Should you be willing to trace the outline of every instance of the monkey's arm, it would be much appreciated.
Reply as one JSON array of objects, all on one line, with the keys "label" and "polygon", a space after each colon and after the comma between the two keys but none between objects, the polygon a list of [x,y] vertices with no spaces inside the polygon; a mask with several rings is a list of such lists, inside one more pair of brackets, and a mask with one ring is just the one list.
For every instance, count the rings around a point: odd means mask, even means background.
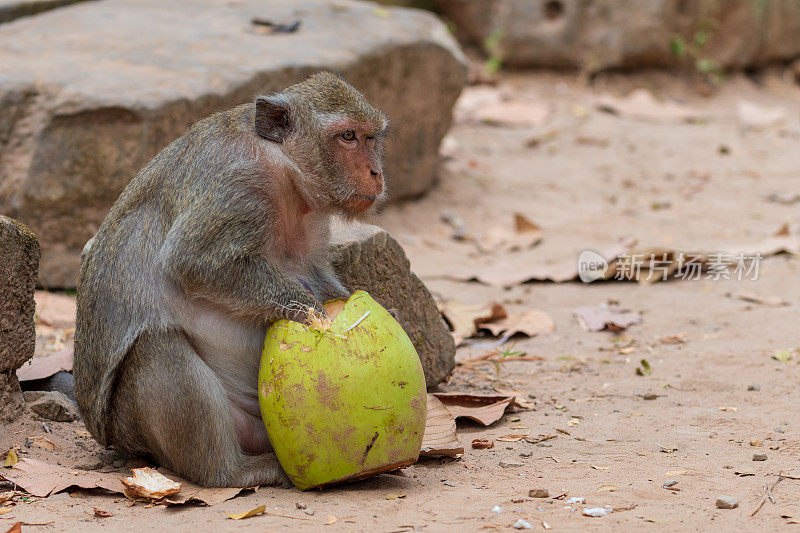
[{"label": "monkey's arm", "polygon": [[349,298],[351,293],[338,279],[330,266],[327,267],[315,268],[312,274],[313,278],[314,294],[323,302],[333,299],[340,298]]},{"label": "monkey's arm", "polygon": [[285,318],[302,322],[306,321],[309,307],[321,308],[320,302],[294,278],[263,256],[265,228],[270,228],[268,217],[264,213],[263,206],[246,204],[240,200],[239,205],[213,213],[200,209],[184,213],[173,224],[159,253],[159,260],[167,276],[181,286],[188,296],[205,299],[230,310],[234,315],[256,319]]}]

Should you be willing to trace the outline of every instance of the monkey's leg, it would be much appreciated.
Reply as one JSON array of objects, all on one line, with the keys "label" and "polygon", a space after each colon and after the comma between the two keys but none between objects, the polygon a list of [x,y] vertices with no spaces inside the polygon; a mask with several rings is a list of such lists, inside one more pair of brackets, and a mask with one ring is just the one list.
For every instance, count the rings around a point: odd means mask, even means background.
[{"label": "monkey's leg", "polygon": [[225,486],[244,487],[258,485],[287,484],[288,480],[272,452],[246,456],[239,442],[235,417],[242,414],[234,410],[219,378],[200,358],[181,332],[145,332],[137,340],[123,363],[112,402],[112,442],[116,448],[135,454],[146,454],[190,481],[206,486]]}]

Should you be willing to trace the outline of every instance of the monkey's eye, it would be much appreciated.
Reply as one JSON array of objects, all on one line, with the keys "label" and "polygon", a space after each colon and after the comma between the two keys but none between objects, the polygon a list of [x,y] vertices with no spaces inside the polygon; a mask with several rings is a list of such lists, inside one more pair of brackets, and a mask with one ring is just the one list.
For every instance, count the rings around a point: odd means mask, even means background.
[{"label": "monkey's eye", "polygon": [[356,135],[354,131],[352,130],[346,130],[341,136],[343,140],[348,141],[353,141],[356,139]]}]

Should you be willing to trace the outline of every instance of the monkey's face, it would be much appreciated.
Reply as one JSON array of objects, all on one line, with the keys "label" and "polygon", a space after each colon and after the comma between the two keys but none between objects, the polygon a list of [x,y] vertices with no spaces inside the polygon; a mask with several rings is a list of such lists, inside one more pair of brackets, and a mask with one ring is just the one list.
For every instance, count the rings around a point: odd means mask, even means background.
[{"label": "monkey's face", "polygon": [[334,194],[338,201],[340,208],[347,214],[358,216],[364,214],[384,199],[385,195],[384,180],[381,163],[381,152],[383,137],[383,131],[366,124],[360,124],[353,121],[341,121],[329,129],[328,145],[331,173],[335,175],[333,182],[338,185]]}]

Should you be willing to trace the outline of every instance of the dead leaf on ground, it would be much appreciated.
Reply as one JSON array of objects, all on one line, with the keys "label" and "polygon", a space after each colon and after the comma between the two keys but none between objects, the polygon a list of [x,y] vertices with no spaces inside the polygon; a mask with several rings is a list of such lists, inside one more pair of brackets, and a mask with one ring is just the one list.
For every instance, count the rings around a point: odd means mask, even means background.
[{"label": "dead leaf on ground", "polygon": [[528,309],[519,314],[511,315],[495,321],[482,323],[478,328],[488,330],[496,337],[504,333],[510,337],[517,333],[532,337],[539,334],[552,332],[555,328],[555,324],[548,314],[543,311],[535,309]]},{"label": "dead leaf on ground", "polygon": [[456,426],[454,417],[441,401],[432,394],[427,394],[427,415],[426,426],[420,453],[420,457],[434,457],[438,456],[457,457],[464,454],[464,448],[460,445],[456,433]]},{"label": "dead leaf on ground", "polygon": [[488,439],[482,438],[477,438],[472,441],[471,445],[473,449],[490,449],[494,447],[494,442]]},{"label": "dead leaf on ground", "polygon": [[529,355],[524,352],[514,352],[510,353],[506,352],[501,352],[495,349],[478,356],[471,358],[457,360],[456,363],[458,366],[473,367],[488,363],[515,361],[541,361],[545,359],[541,356]]},{"label": "dead leaf on ground", "polygon": [[324,525],[332,525],[338,521],[337,517],[336,517],[333,515],[328,515],[328,518]]},{"label": "dead leaf on ground", "polygon": [[786,306],[790,305],[789,302],[777,296],[760,296],[748,291],[741,291],[736,293],[727,293],[728,297],[746,302],[771,306]]},{"label": "dead leaf on ground", "polygon": [[47,356],[39,357],[34,357],[22,365],[17,371],[17,376],[20,382],[43,379],[51,376],[62,370],[68,371],[72,371],[73,361],[73,349],[65,349]]},{"label": "dead leaf on ground", "polygon": [[93,511],[93,516],[100,518],[105,518],[115,516],[112,512],[100,509],[94,506]]},{"label": "dead leaf on ground", "polygon": [[614,492],[619,490],[619,487],[615,485],[605,484],[607,485],[601,485],[597,490],[597,492]]},{"label": "dead leaf on ground", "polygon": [[479,121],[485,124],[497,126],[518,127],[528,127],[540,125],[546,122],[552,113],[548,104],[515,100],[508,100],[495,102],[484,106],[478,110],[475,116]]},{"label": "dead leaf on ground", "polygon": [[125,487],[124,493],[126,497],[135,500],[141,498],[148,500],[157,501],[176,494],[181,491],[181,484],[165,476],[156,470],[149,467],[137,468],[132,470],[133,476],[120,479]]},{"label": "dead leaf on ground", "polygon": [[6,532],[7,533],[21,533],[21,523],[22,522],[18,521],[10,527]]},{"label": "dead leaf on ground", "polygon": [[745,100],[739,100],[736,107],[737,117],[741,125],[746,128],[760,129],[776,125],[782,122],[786,119],[786,110],[781,107],[769,107]]},{"label": "dead leaf on ground", "polygon": [[31,437],[26,437],[26,446],[28,447],[35,446],[46,450],[51,451],[59,447],[46,437],[42,436],[35,436]]},{"label": "dead leaf on ground", "polygon": [[659,339],[659,344],[682,344],[686,343],[686,337],[682,335],[669,335],[671,336],[666,336]]},{"label": "dead leaf on ground", "polygon": [[525,437],[525,442],[532,444],[538,444],[545,441],[552,440],[558,437],[558,435],[538,435],[535,437]]},{"label": "dead leaf on ground", "polygon": [[63,467],[28,458],[23,458],[10,469],[0,471],[0,477],[12,482],[34,496],[45,497],[72,487],[87,488],[101,488],[118,493],[122,493],[122,486],[120,482],[122,475],[113,473],[104,474],[92,471],[73,471]]},{"label": "dead leaf on ground", "polygon": [[406,498],[406,494],[402,493],[390,493],[386,495],[386,499],[388,500],[392,500]]},{"label": "dead leaf on ground", "polygon": [[515,396],[450,392],[445,393],[433,393],[433,395],[441,401],[454,418],[465,417],[487,426],[500,419],[503,415],[506,409],[519,404],[515,400]]},{"label": "dead leaf on ground", "polygon": [[479,252],[498,255],[525,250],[532,248],[542,241],[542,233],[539,226],[520,213],[514,213],[513,227],[501,226],[496,226],[486,229],[475,242]]},{"label": "dead leaf on ground", "polygon": [[701,119],[703,115],[697,110],[669,101],[659,101],[650,91],[641,88],[633,91],[626,96],[621,98],[609,95],[603,95],[597,98],[595,104],[598,109],[609,113],[626,117],[649,121],[673,121],[684,122]]},{"label": "dead leaf on ground", "polygon": [[524,439],[528,435],[524,434],[509,434],[497,437],[496,436],[495,440],[503,442],[517,442]]},{"label": "dead leaf on ground", "polygon": [[262,505],[253,509],[239,513],[232,514],[230,513],[226,513],[228,517],[234,520],[239,520],[259,515],[265,513],[266,509],[266,505]]},{"label": "dead leaf on ground", "polygon": [[18,454],[15,448],[10,448],[6,454],[4,462],[3,467],[8,468],[12,467],[19,462]]},{"label": "dead leaf on ground", "polygon": [[594,307],[585,306],[574,309],[573,313],[580,325],[587,331],[597,331],[606,330],[618,332],[623,330],[632,325],[638,324],[642,324],[642,317],[640,313],[621,308],[615,304],[601,304],[600,306]]}]

